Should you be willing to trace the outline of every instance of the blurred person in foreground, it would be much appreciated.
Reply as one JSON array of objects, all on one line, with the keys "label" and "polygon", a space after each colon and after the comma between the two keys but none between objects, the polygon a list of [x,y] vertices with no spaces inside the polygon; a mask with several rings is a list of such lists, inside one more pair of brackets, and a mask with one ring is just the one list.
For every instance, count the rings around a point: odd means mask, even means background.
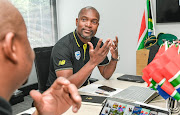
[{"label": "blurred person in foreground", "polygon": [[[27,32],[24,20],[18,10],[7,0],[0,0],[0,85],[1,83],[0,92],[0,115],[12,115],[12,110],[10,104],[8,103],[14,91],[20,87],[27,79],[31,71],[34,58],[34,53],[30,46],[27,36]],[[30,94],[33,99],[35,103],[36,111],[32,114],[37,115],[59,115],[65,112],[69,107],[73,106],[72,108],[73,112],[77,112],[81,105],[81,98],[78,92],[76,87],[63,77],[59,77],[52,85],[49,89],[42,94],[35,90],[31,90]]]}]

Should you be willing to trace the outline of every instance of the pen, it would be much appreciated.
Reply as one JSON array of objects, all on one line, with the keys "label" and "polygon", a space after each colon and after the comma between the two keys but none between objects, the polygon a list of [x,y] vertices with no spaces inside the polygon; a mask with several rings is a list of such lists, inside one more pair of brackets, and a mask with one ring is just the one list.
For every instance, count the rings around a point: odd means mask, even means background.
[{"label": "pen", "polygon": [[109,94],[107,94],[99,92],[95,92],[95,93],[107,96],[109,96]]}]

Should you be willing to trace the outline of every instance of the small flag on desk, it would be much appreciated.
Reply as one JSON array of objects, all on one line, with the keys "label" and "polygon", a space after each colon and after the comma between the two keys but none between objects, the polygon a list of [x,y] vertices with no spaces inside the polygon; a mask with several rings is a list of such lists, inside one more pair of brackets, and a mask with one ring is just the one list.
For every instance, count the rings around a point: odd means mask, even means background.
[{"label": "small flag on desk", "polygon": [[[166,99],[171,96],[172,97],[177,100],[180,100],[180,53],[180,46],[179,46],[174,43],[169,43],[165,42],[160,48],[155,57],[143,70],[143,79],[148,83],[148,87],[149,87],[158,91],[159,94],[165,99]],[[153,88],[151,87],[154,86]]]},{"label": "small flag on desk", "polygon": [[144,11],[142,19],[141,24],[139,35],[138,40],[137,50],[143,49],[144,47],[144,41],[149,37],[147,36],[154,35],[153,26],[153,22],[151,10],[151,4],[150,0],[146,0],[145,10]]}]

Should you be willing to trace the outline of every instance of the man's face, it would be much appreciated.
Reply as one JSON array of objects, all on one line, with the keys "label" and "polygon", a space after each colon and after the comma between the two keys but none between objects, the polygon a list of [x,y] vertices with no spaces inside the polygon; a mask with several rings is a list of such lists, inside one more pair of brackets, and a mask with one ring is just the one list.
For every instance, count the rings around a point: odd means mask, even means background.
[{"label": "man's face", "polygon": [[76,20],[77,32],[80,36],[81,37],[84,39],[90,39],[96,34],[99,23],[99,16],[97,12],[95,10],[89,9],[88,10],[84,9]]}]

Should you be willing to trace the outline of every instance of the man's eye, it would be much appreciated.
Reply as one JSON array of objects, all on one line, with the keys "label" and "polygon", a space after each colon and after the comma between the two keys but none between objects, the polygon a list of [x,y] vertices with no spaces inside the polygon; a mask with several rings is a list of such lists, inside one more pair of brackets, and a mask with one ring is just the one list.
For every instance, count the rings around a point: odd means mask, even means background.
[{"label": "man's eye", "polygon": [[95,21],[92,21],[93,24],[97,24],[99,22]]},{"label": "man's eye", "polygon": [[82,21],[86,21],[88,19],[84,19],[83,17]]}]

